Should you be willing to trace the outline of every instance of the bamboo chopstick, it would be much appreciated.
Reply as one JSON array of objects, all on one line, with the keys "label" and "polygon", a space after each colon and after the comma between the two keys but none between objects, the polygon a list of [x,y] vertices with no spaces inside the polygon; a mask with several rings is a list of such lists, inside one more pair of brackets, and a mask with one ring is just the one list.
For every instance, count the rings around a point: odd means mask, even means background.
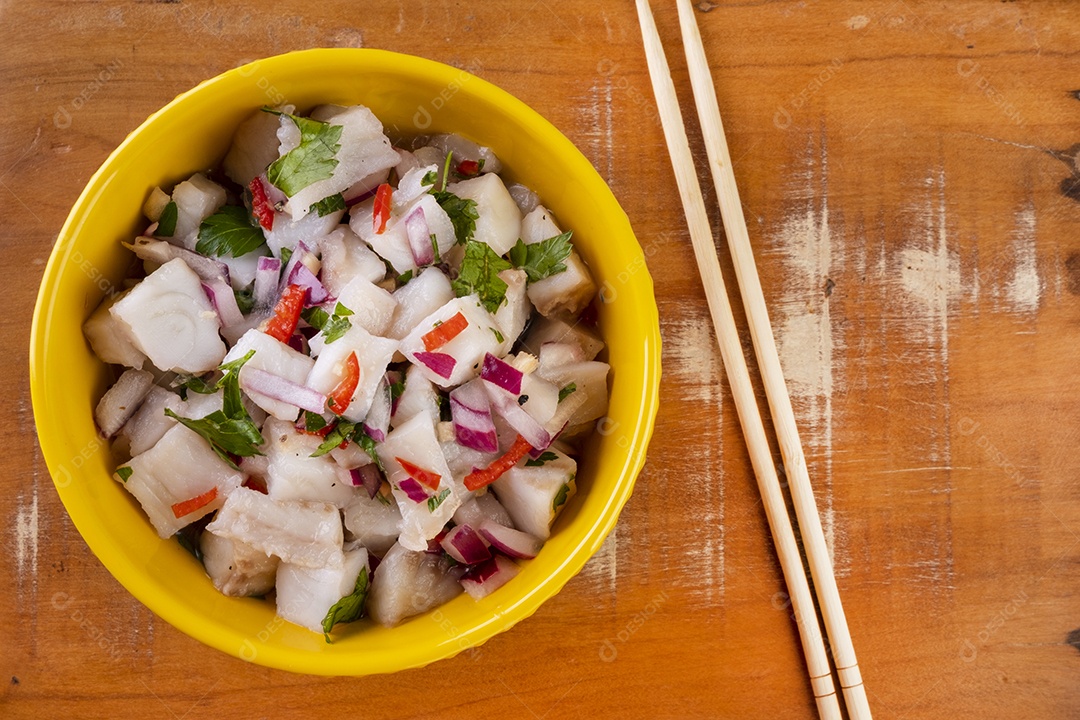
[{"label": "bamboo chopstick", "polygon": [[689,226],[695,255],[704,286],[715,331],[771,530],[792,603],[820,717],[830,720],[841,717],[828,658],[798,546],[787,511],[754,393],[716,253],[711,229],[666,58],[647,0],[636,0],[649,68],[666,139],[673,162],[677,184]]},{"label": "bamboo chopstick", "polygon": [[757,358],[789,481],[789,486],[825,626],[832,646],[839,680],[848,714],[856,720],[870,719],[871,714],[822,528],[792,407],[781,366],[745,222],[710,70],[697,23],[689,0],[676,0],[691,83],[725,230]]}]

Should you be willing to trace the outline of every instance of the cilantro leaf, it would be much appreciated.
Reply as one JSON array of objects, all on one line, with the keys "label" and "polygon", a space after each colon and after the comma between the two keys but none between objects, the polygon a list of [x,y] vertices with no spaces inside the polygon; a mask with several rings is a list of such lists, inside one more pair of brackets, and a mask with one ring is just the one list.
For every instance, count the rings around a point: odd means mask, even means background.
[{"label": "cilantro leaf", "polygon": [[450,489],[446,488],[437,495],[429,497],[427,500],[427,505],[429,512],[434,512],[446,499],[450,494]]},{"label": "cilantro leaf", "polygon": [[404,273],[396,277],[396,282],[399,287],[405,285],[413,278],[414,270],[409,270]]},{"label": "cilantro leaf", "polygon": [[238,306],[242,314],[246,315],[250,313],[254,307],[253,286],[234,291],[234,295]]},{"label": "cilantro leaf", "polygon": [[371,458],[379,469],[381,471],[385,473],[385,469],[381,460],[376,451],[376,441],[367,434],[362,425],[360,425],[354,430],[352,438]]},{"label": "cilantro leaf", "polygon": [[493,327],[488,327],[493,333],[495,337],[497,342],[501,344],[504,342],[504,336],[500,331]]},{"label": "cilantro leaf", "polygon": [[573,249],[570,240],[573,231],[567,231],[557,236],[532,244],[526,244],[520,238],[515,245],[509,252],[509,257],[513,265],[525,271],[528,277],[529,282],[535,282],[559,273],[564,272],[567,268],[563,262],[571,253]]},{"label": "cilantro leaf", "polygon": [[364,615],[364,606],[369,586],[368,569],[365,565],[360,571],[352,593],[342,598],[330,608],[322,622],[325,640],[330,643],[329,633],[336,624],[351,622],[356,620]]},{"label": "cilantro leaf", "polygon": [[163,209],[158,221],[158,227],[155,233],[156,237],[173,237],[178,215],[178,208],[175,201],[170,200]]},{"label": "cilantro leaf", "polygon": [[389,387],[391,395],[391,402],[394,403],[401,397],[405,389],[405,383],[404,374],[402,373],[399,379],[389,383]]},{"label": "cilantro leaf", "polygon": [[216,383],[208,383],[199,376],[193,375],[177,375],[170,384],[171,387],[176,389],[182,400],[186,400],[188,390],[200,394],[213,394],[217,392],[217,388]]},{"label": "cilantro leaf", "polygon": [[335,156],[339,149],[343,127],[264,108],[265,111],[290,118],[297,126],[301,133],[300,144],[270,164],[267,170],[267,177],[270,183],[284,192],[288,197],[292,197],[305,188],[315,183],[332,177],[338,162]]},{"label": "cilantro leaf", "polygon": [[129,480],[133,473],[133,469],[129,466],[121,466],[116,469],[115,473],[121,480],[121,481],[126,483]]},{"label": "cilantro leaf", "polygon": [[305,411],[304,420],[304,428],[307,432],[316,433],[325,428],[327,423],[321,415],[309,411]]},{"label": "cilantro leaf", "polygon": [[353,324],[347,318],[355,313],[339,302],[335,307],[332,314],[328,314],[323,308],[316,306],[303,310],[301,315],[308,324],[321,331],[327,344],[331,343],[339,339],[351,329]]},{"label": "cilantro leaf", "polygon": [[577,390],[576,383],[572,382],[560,389],[558,396],[558,402],[562,402],[566,398]]},{"label": "cilantro leaf", "polygon": [[[552,505],[553,512],[566,503],[569,493],[569,482],[561,486],[554,499]],[[573,474],[570,479],[571,483],[574,478]]]},{"label": "cilantro leaf", "polygon": [[476,202],[470,199],[464,199],[448,191],[440,190],[431,193],[439,205],[448,215],[453,225],[458,243],[465,243],[471,241],[475,232],[476,221],[479,217]]},{"label": "cilantro leaf", "polygon": [[342,420],[325,436],[325,440],[310,457],[319,457],[325,455],[348,440],[357,424]]},{"label": "cilantro leaf", "polygon": [[489,312],[494,313],[505,300],[507,285],[497,274],[503,270],[510,269],[512,265],[494,252],[487,244],[476,241],[468,241],[466,245],[465,253],[458,277],[452,281],[452,288],[457,296],[461,297],[475,293]]},{"label": "cilantro leaf", "polygon": [[315,203],[310,206],[309,212],[316,212],[320,218],[337,211],[346,209],[346,204],[342,194],[337,193]]},{"label": "cilantro leaf", "polygon": [[545,451],[537,459],[530,459],[525,462],[525,466],[530,467],[542,467],[546,462],[559,459],[555,453],[549,451]]},{"label": "cilantro leaf", "polygon": [[165,413],[204,438],[215,452],[234,469],[239,469],[230,456],[248,457],[262,454],[258,448],[265,442],[260,431],[244,407],[239,386],[239,371],[256,352],[252,350],[242,357],[222,365],[220,369],[223,374],[214,387],[215,391],[223,388],[223,408],[202,418],[195,419],[185,418],[166,408]]},{"label": "cilantro leaf", "polygon": [[196,251],[204,255],[219,257],[225,256],[240,257],[255,250],[266,242],[261,229],[252,223],[247,209],[241,206],[224,206],[217,212],[203,220],[199,227]]},{"label": "cilantro leaf", "polygon": [[438,179],[438,175],[437,171],[428,171],[423,177],[421,181],[421,186],[434,186]]}]

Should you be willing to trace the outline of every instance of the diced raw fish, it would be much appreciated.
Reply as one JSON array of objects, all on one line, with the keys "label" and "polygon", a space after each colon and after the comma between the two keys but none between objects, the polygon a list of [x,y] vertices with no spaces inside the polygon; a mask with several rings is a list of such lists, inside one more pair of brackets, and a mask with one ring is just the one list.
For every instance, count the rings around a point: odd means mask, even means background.
[{"label": "diced raw fish", "polygon": [[321,251],[322,267],[320,278],[332,297],[338,297],[345,286],[355,277],[360,276],[373,283],[381,281],[386,274],[385,264],[370,248],[361,241],[348,225],[339,225],[336,229],[324,237],[318,245]]},{"label": "diced raw fish", "polygon": [[453,520],[456,525],[468,524],[476,530],[484,520],[491,520],[506,527],[516,528],[509,514],[493,493],[489,492],[476,495],[461,505],[455,513]]},{"label": "diced raw fish", "polygon": [[384,556],[373,578],[368,600],[368,609],[372,619],[385,626],[392,627],[409,617],[425,612],[446,602],[461,593],[462,589],[458,581],[463,569],[459,567],[451,567],[451,562],[440,554],[412,551],[400,544],[395,544]]},{"label": "diced raw fish", "polygon": [[377,190],[378,186],[387,182],[391,168],[387,168],[375,172],[357,181],[342,193],[343,199],[347,202],[365,195],[372,193]]},{"label": "diced raw fish", "polygon": [[230,179],[242,187],[247,187],[255,177],[261,175],[278,156],[278,144],[277,131],[280,125],[279,116],[260,110],[255,112],[239,125],[233,136],[229,151],[223,162],[223,169]]},{"label": "diced raw fish", "polygon": [[265,594],[274,588],[279,559],[275,556],[266,554],[242,542],[204,531],[200,538],[200,547],[203,563],[207,573],[216,588],[225,595],[236,597],[257,596]]},{"label": "diced raw fish", "polygon": [[343,417],[354,422],[362,421],[369,410],[376,390],[398,347],[397,341],[371,335],[362,327],[354,325],[345,335],[324,347],[308,376],[306,385],[324,394],[330,394],[345,376],[345,365],[349,355],[355,351],[360,369],[360,380]]},{"label": "diced raw fish", "polygon": [[231,285],[234,290],[241,290],[252,285],[255,279],[259,258],[270,254],[265,247],[261,246],[255,250],[239,257],[224,255],[217,258],[228,267]]},{"label": "diced raw fish", "polygon": [[401,530],[402,515],[396,502],[383,503],[379,498],[370,498],[365,491],[357,492],[344,510],[344,524],[360,544],[376,555],[383,556],[396,541]]},{"label": "diced raw fish", "polygon": [[309,213],[295,219],[287,213],[275,213],[273,229],[265,232],[267,244],[274,257],[280,257],[283,247],[291,252],[295,251],[299,242],[303,242],[308,248],[317,248],[329,234],[337,229],[344,214],[345,210],[337,210],[320,217],[318,213]]},{"label": "diced raw fish", "polygon": [[480,145],[457,134],[439,134],[431,137],[428,142],[429,146],[438,149],[444,157],[449,152],[453,152],[452,167],[458,167],[462,161],[469,160],[483,164],[482,171],[486,173],[499,173],[502,168],[501,163],[491,149]]},{"label": "diced raw fish", "polygon": [[[168,538],[184,526],[221,507],[227,496],[238,488],[245,477],[218,457],[203,438],[182,425],[175,425],[150,449],[131,459],[127,464],[133,472],[123,485],[140,503],[161,538]],[[215,495],[209,502],[178,518],[173,507],[204,495],[215,490]]]},{"label": "diced raw fish", "polygon": [[397,146],[395,150],[399,153],[400,161],[394,168],[397,177],[402,178],[410,171],[421,166],[415,155],[412,153]]},{"label": "diced raw fish", "polygon": [[475,469],[486,467],[499,457],[499,453],[485,453],[459,444],[453,438],[448,442],[441,443],[448,467],[456,480],[461,481]]},{"label": "diced raw fish", "polygon": [[393,317],[399,302],[387,291],[363,277],[354,277],[341,291],[336,301],[354,313],[349,318],[353,325],[359,325],[373,335],[383,336]]},{"label": "diced raw fish", "polygon": [[556,455],[555,459],[547,460],[538,466],[519,465],[510,469],[495,481],[492,487],[499,500],[513,520],[516,528],[542,539],[550,537],[550,527],[566,502],[576,491],[576,461],[553,447],[544,452]]},{"label": "diced raw fish", "polygon": [[171,200],[170,196],[159,187],[155,186],[145,202],[142,209],[144,216],[153,223],[159,221],[162,213],[167,205]]},{"label": "diced raw fish", "polygon": [[373,462],[371,458],[358,444],[350,442],[343,448],[339,446],[330,451],[329,455],[340,468],[348,470],[365,466]]},{"label": "diced raw fish", "polygon": [[[240,380],[243,384],[248,373],[253,369],[261,370],[303,386],[315,362],[305,354],[297,351],[267,334],[256,329],[250,329],[240,338],[224,358],[226,363],[241,358],[254,349],[254,354],[240,370]],[[299,415],[299,408],[295,405],[268,397],[260,393],[246,390],[247,394],[253,402],[275,418],[293,423]]]},{"label": "diced raw fish", "polygon": [[533,373],[529,373],[523,377],[519,403],[534,419],[542,425],[546,424],[554,415],[559,402],[558,398],[561,387]]},{"label": "diced raw fish", "polygon": [[[401,342],[400,350],[411,362],[422,368],[425,376],[440,387],[448,388],[464,383],[479,375],[482,360],[487,353],[497,353],[505,340],[494,319],[481,304],[476,294],[452,300],[422,320]],[[434,352],[452,357],[455,361],[449,376],[445,377],[417,358],[416,353],[428,352],[422,336],[453,317],[460,312],[469,323],[464,330],[440,347],[436,348]]]},{"label": "diced raw fish", "polygon": [[539,351],[539,357],[540,371],[556,369],[563,366],[582,362],[587,359],[581,349],[577,344],[566,342],[549,342],[541,345]]},{"label": "diced raw fish", "polygon": [[424,184],[424,180],[428,177],[429,173],[438,172],[440,168],[434,164],[417,166],[401,176],[399,181],[392,195],[392,209],[399,215],[403,215],[406,208],[412,205],[413,201],[420,196],[430,192],[434,186],[430,184]]},{"label": "diced raw fish", "polygon": [[219,319],[203,291],[200,279],[180,258],[167,263],[139,283],[122,299],[109,309],[113,316],[125,324],[131,341],[158,369],[197,374],[210,371],[219,365],[227,350],[218,333]]},{"label": "diced raw fish", "polygon": [[292,423],[274,419],[267,421],[262,433],[267,440],[265,450],[268,458],[267,487],[269,496],[277,500],[291,500],[332,503],[338,507],[343,507],[350,502],[356,491],[350,484],[343,483],[338,475],[336,463],[327,455],[311,457],[324,440],[320,437],[297,431]]},{"label": "diced raw fish", "polygon": [[340,561],[327,567],[312,568],[283,563],[278,567],[276,583],[277,615],[288,621],[316,632],[323,632],[322,622],[329,611],[341,598],[353,594],[360,572],[368,572],[368,551],[362,548],[344,552]]},{"label": "diced raw fish", "polygon": [[[402,515],[402,524],[399,542],[410,550],[423,550],[427,548],[427,541],[436,536],[453,515],[466,491],[455,482],[447,465],[432,425],[424,414],[419,413],[410,420],[402,424],[389,433],[386,440],[376,448]],[[412,499],[401,488],[401,483],[409,478],[418,483],[418,478],[412,478],[399,462],[398,458],[439,477],[437,488],[422,487],[424,493],[434,499],[449,489],[449,494],[434,508],[434,501]]]},{"label": "diced raw fish", "polygon": [[579,363],[553,367],[543,367],[537,372],[543,377],[549,380],[561,389],[574,382],[576,392],[584,392],[587,401],[568,419],[571,425],[594,420],[603,416],[607,411],[608,396],[607,377],[610,367],[606,362],[588,361]]},{"label": "diced raw fish", "polygon": [[391,426],[398,427],[419,413],[425,413],[433,426],[439,421],[439,402],[437,389],[424,374],[423,369],[417,366],[410,366],[406,372],[404,390],[398,400],[396,411],[391,419]]},{"label": "diced raw fish", "polygon": [[195,250],[199,227],[203,220],[213,214],[226,203],[226,192],[224,188],[210,180],[200,173],[196,173],[188,180],[180,183],[173,189],[172,200],[177,206],[177,218],[174,233],[168,241],[190,250]]},{"label": "diced raw fish", "polygon": [[415,212],[422,212],[425,241],[433,235],[440,255],[453,247],[457,240],[453,225],[448,215],[430,194],[421,194],[418,198],[400,210],[392,212],[383,232],[376,234],[372,226],[371,204],[367,202],[356,205],[351,213],[350,227],[381,257],[391,264],[398,275],[418,269],[416,257],[409,239],[408,228],[409,217]]},{"label": "diced raw fish", "polygon": [[190,392],[187,401],[181,400],[177,394],[160,387],[153,387],[135,413],[120,430],[117,438],[126,441],[131,456],[136,456],[151,448],[178,422],[164,413],[166,407],[182,417],[198,419],[222,408],[222,392],[206,395]]},{"label": "diced raw fish", "polygon": [[551,318],[539,317],[534,319],[524,341],[525,348],[534,355],[538,355],[543,344],[550,342],[572,343],[581,349],[585,360],[593,360],[603,348],[604,344],[594,331],[577,322],[570,322],[561,318]]},{"label": "diced raw fish", "polygon": [[474,239],[487,244],[499,255],[504,255],[514,246],[520,235],[522,218],[520,210],[498,175],[492,174],[485,174],[478,177],[450,184],[447,189],[462,198],[474,200],[479,217],[476,222]]},{"label": "diced raw fish", "polygon": [[539,205],[539,198],[537,194],[524,185],[515,183],[507,187],[508,192],[518,205],[520,211],[526,216]]},{"label": "diced raw fish", "polygon": [[331,504],[284,500],[277,500],[254,490],[241,487],[232,492],[213,521],[207,526],[207,530],[225,537],[242,541],[264,553],[278,556],[282,561],[306,567],[319,568],[340,561],[343,541],[343,530],[338,508]]},{"label": "diced raw fish", "polygon": [[367,107],[357,105],[344,109],[330,117],[326,122],[343,127],[340,139],[340,148],[335,156],[338,163],[330,178],[313,183],[302,189],[289,199],[288,208],[293,217],[298,219],[304,217],[311,205],[327,197],[344,191],[358,181],[379,171],[391,168],[400,161],[399,156],[383,133],[382,124]]},{"label": "diced raw fish", "polygon": [[526,244],[535,244],[559,235],[563,232],[555,222],[551,213],[545,206],[537,205],[533,210],[524,216],[521,225],[521,239]]},{"label": "diced raw fish", "polygon": [[154,378],[152,374],[143,370],[129,369],[122,374],[114,385],[106,392],[98,403],[95,410],[95,421],[103,437],[113,437],[121,428],[134,414],[147,395],[154,384]]},{"label": "diced raw fish", "polygon": [[546,317],[561,315],[576,316],[589,304],[597,292],[597,287],[588,269],[577,252],[573,251],[563,262],[566,266],[566,270],[530,284],[528,288],[528,297],[539,313]]},{"label": "diced raw fish", "polygon": [[506,300],[497,310],[494,317],[500,329],[504,339],[499,355],[503,354],[511,349],[522,332],[531,314],[533,309],[527,295],[527,276],[525,272],[519,269],[510,269],[500,272],[498,276],[507,284]]},{"label": "diced raw fish", "polygon": [[453,299],[454,295],[449,279],[440,269],[432,267],[424,270],[406,284],[398,288],[393,294],[398,304],[392,323],[386,333],[389,338],[402,339],[410,332],[425,318]]},{"label": "diced raw fish", "polygon": [[127,290],[119,294],[106,296],[83,325],[83,332],[95,354],[104,362],[136,368],[142,367],[146,357],[133,343],[124,323],[114,316],[109,310],[132,291]]}]

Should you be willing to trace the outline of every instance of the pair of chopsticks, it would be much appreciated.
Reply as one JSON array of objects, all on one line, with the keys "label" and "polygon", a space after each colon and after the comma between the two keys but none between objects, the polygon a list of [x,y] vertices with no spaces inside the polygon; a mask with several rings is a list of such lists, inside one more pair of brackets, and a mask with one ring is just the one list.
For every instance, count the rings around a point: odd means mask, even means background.
[{"label": "pair of chopsticks", "polygon": [[[827,548],[790,399],[784,379],[748,235],[710,71],[690,0],[676,0],[692,88],[729,246],[785,468],[806,554],[832,651],[848,715],[855,720],[872,718]],[[648,0],[636,0],[652,83],[720,350],[793,607],[819,716],[830,719],[842,717],[829,660],[802,560],[773,461],[726,290],[675,89]]]}]

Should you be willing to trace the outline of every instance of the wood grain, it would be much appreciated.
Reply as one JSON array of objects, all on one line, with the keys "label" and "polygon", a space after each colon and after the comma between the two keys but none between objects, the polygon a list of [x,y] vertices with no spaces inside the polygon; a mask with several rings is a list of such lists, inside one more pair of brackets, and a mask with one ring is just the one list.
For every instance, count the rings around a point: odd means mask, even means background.
[{"label": "wood grain", "polygon": [[[13,440],[3,458],[4,561],[0,565],[0,717],[321,717],[360,711],[373,718],[472,717],[814,717],[814,708],[795,626],[718,355],[652,97],[633,3],[349,3],[284,1],[269,7],[254,3],[25,2],[0,5],[0,107],[6,122],[0,146],[0,262],[12,271],[0,326],[14,353],[0,386],[14,404],[3,422]],[[531,618],[472,653],[416,671],[365,679],[318,679],[262,669],[205,648],[153,617],[107,574],[72,527],[54,491],[37,447],[26,376],[30,313],[45,260],[66,214],[90,175],[129,131],[174,95],[243,60],[314,45],[379,46],[473,68],[543,113],[570,137],[608,180],[636,229],[655,281],[665,344],[662,407],[647,467],[614,533],[581,574]],[[1074,360],[1080,339],[1080,188],[1073,160],[1080,138],[1080,17],[1069,2],[697,3],[745,211],[863,676],[876,717],[1074,717],[1080,714],[1080,529],[1080,386]],[[684,63],[675,52],[669,56],[686,118],[693,117]],[[653,5],[665,44],[679,38],[675,7]]]}]

